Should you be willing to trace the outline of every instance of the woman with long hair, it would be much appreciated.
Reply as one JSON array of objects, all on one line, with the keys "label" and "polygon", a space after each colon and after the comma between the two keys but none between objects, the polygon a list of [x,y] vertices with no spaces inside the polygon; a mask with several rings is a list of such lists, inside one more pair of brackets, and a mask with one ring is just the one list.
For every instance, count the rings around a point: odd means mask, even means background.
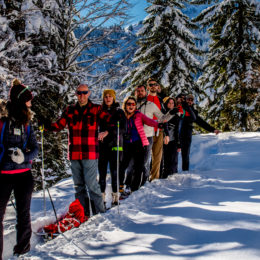
[{"label": "woman with long hair", "polygon": [[165,97],[163,101],[165,106],[166,112],[176,110],[177,113],[174,113],[174,117],[170,120],[168,121],[169,141],[164,140],[163,151],[163,161],[162,178],[167,178],[168,176],[178,172],[178,154],[181,150],[180,142],[179,137],[179,132],[178,130],[179,126],[180,114],[178,110],[175,98],[171,97]]},{"label": "woman with long hair", "polygon": [[[110,169],[111,180],[112,194],[112,206],[118,205],[118,200],[119,194],[118,194],[117,171],[117,163],[121,164],[120,163],[122,159],[122,152],[123,134],[125,130],[125,125],[126,119],[123,111],[120,107],[118,102],[116,102],[116,92],[112,89],[105,89],[103,92],[103,97],[102,110],[108,113],[111,117],[109,121],[101,120],[100,125],[99,132],[104,133],[107,131],[107,134],[104,138],[102,134],[99,138],[99,158],[98,162],[99,176],[99,182],[101,190],[104,204],[106,200],[105,195],[106,186],[107,168],[109,163]],[[117,141],[118,121],[119,123],[119,147],[117,147]],[[117,162],[117,149],[119,149],[119,162]]]},{"label": "woman with long hair", "polygon": [[[158,122],[149,118],[142,113],[138,111],[136,107],[137,102],[134,96],[129,96],[124,100],[123,104],[123,108],[127,121],[127,125],[126,132],[124,136],[123,155],[123,160],[120,169],[120,183],[121,189],[124,184],[128,187],[133,191],[137,190],[146,182],[146,178],[144,172],[144,164],[145,150],[148,146],[149,142],[145,134],[143,126],[145,124],[154,127],[162,127],[162,123],[158,124]],[[124,182],[125,176],[125,172],[131,160],[133,160],[133,171],[130,172],[126,178],[125,183]]]},{"label": "woman with long hair", "polygon": [[1,150],[0,185],[0,259],[2,260],[3,244],[3,220],[6,207],[13,190],[16,204],[17,223],[16,228],[17,233],[16,240],[16,244],[13,250],[13,254],[18,256],[24,254],[30,250],[31,225],[30,214],[30,207],[33,188],[33,179],[31,171],[32,161],[38,154],[38,144],[30,122],[34,113],[30,109],[33,96],[28,87],[24,86],[19,80],[15,79],[12,83],[9,95],[9,101],[7,102],[1,101],[0,128],[2,144],[1,142]]}]

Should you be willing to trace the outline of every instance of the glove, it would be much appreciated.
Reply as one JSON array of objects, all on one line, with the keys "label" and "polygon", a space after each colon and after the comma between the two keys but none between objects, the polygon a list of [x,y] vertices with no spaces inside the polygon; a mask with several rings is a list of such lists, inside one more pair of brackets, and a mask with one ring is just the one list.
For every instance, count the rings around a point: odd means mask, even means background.
[{"label": "glove", "polygon": [[166,123],[158,123],[158,128],[159,128],[163,129],[165,124]]},{"label": "glove", "polygon": [[12,151],[11,157],[12,161],[18,164],[22,164],[23,163],[25,158],[24,159],[24,154],[20,148],[13,148],[13,153]]},{"label": "glove", "polygon": [[170,115],[174,115],[178,113],[179,111],[180,110],[176,107],[173,108],[173,109],[169,111]]},{"label": "glove", "polygon": [[51,124],[51,122],[47,119],[43,117],[39,116],[41,117],[38,117],[38,126],[40,127],[44,126],[48,126],[48,128]]}]

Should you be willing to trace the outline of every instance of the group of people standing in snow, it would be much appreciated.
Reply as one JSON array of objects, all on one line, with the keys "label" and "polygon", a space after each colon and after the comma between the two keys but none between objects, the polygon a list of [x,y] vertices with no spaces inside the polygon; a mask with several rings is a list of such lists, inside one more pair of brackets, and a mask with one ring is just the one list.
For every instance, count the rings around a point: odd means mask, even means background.
[{"label": "group of people standing in snow", "polygon": [[[193,106],[194,98],[192,94],[186,95],[180,94],[176,97],[160,97],[159,92],[160,85],[155,79],[150,78],[145,85],[136,86],[135,95],[126,97],[121,108],[116,101],[116,92],[111,89],[103,90],[102,105],[92,103],[89,97],[91,93],[87,84],[80,84],[76,89],[75,93],[77,100],[76,104],[68,106],[57,121],[53,123],[42,117],[38,118],[40,124],[44,124],[44,128],[48,131],[59,131],[67,127],[69,131],[69,156],[76,197],[84,207],[86,216],[90,216],[90,208],[93,214],[105,212],[107,168],[110,167],[112,194],[112,205],[118,205],[119,201],[138,189],[148,181],[160,178],[166,178],[170,175],[178,172],[178,154],[181,150],[183,171],[189,171],[189,158],[192,135],[192,130],[194,122],[209,131],[217,134],[220,132],[212,127],[203,120]],[[30,109],[32,96],[30,90],[19,81],[15,79],[10,90],[9,101],[0,105],[0,129],[1,135],[0,146],[1,150],[0,199],[0,260],[2,255],[3,247],[3,219],[6,207],[12,191],[14,191],[17,215],[17,243],[14,248],[14,255],[24,254],[30,250],[31,225],[30,220],[30,204],[33,188],[33,181],[31,173],[31,164],[38,152],[37,141],[31,125],[32,113]]]}]

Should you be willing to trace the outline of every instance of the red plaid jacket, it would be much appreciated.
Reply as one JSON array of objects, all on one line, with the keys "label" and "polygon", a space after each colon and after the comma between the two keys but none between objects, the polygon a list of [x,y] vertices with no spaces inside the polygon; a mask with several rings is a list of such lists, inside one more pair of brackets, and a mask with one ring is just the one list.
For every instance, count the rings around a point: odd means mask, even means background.
[{"label": "red plaid jacket", "polygon": [[104,119],[108,122],[110,118],[109,114],[101,110],[101,106],[93,103],[89,100],[86,106],[80,107],[78,103],[74,105],[67,107],[60,118],[57,122],[51,124],[50,130],[55,131],[59,131],[63,129],[67,126],[69,131],[68,136],[69,145],[68,150],[69,160],[79,160],[88,159],[93,160],[98,159],[98,125],[99,119]]}]

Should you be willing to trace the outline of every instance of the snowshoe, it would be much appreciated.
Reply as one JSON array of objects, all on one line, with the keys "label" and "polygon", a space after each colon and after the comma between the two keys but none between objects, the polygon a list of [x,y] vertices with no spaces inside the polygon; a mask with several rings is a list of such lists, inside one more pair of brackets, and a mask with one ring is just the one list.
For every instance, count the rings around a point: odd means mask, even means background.
[{"label": "snowshoe", "polygon": [[61,234],[59,233],[49,233],[44,231],[44,229],[42,229],[35,233],[36,235],[41,237],[44,241],[45,242],[47,242],[55,238],[59,235]]}]

